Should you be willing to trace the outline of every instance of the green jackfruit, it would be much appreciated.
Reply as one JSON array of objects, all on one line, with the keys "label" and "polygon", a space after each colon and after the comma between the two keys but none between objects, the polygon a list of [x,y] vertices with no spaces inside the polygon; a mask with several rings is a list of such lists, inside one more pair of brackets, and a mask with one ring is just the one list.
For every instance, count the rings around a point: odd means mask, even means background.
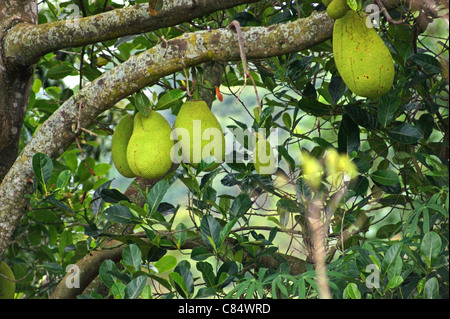
[{"label": "green jackfruit", "polygon": [[219,122],[215,116],[204,101],[188,101],[182,105],[174,124],[175,133],[178,137],[178,143],[182,152],[183,161],[196,168],[198,163],[203,159],[211,156],[215,158],[215,164],[207,170],[215,169],[224,161],[225,155],[225,141],[223,132]]},{"label": "green jackfruit", "polygon": [[133,131],[133,119],[130,115],[126,115],[118,123],[113,135],[112,140],[112,155],[114,164],[119,173],[125,177],[132,178],[136,176],[132,171],[128,164],[127,157],[127,146]]},{"label": "green jackfruit", "polygon": [[394,66],[392,57],[389,50],[373,28],[366,27],[366,19],[360,16],[355,11],[350,10],[345,16],[337,20],[334,25],[333,36],[333,52],[336,65],[338,71],[343,80],[350,90],[357,95],[369,98],[377,98],[387,93],[392,86],[394,78]]},{"label": "green jackfruit", "polygon": [[127,150],[127,160],[130,168],[135,175],[149,179],[157,179],[162,177],[168,172],[172,165],[171,152],[174,142],[171,138],[171,127],[165,118],[156,111],[152,111],[147,117],[138,112],[134,118],[133,128],[133,132],[129,140]]},{"label": "green jackfruit", "polygon": [[331,0],[322,0],[322,2],[327,8],[328,6],[332,1],[333,0]]},{"label": "green jackfruit", "polygon": [[[0,276],[0,299],[13,299],[14,297],[16,286],[15,282],[7,279],[2,276]],[[4,275],[10,279],[15,280],[15,277],[12,271],[8,265],[7,265],[4,261],[0,263],[0,274]]]},{"label": "green jackfruit", "polygon": [[269,176],[275,173],[276,169],[276,160],[270,144],[266,139],[259,138],[255,145],[254,152],[254,165],[256,172],[260,175],[265,176]]},{"label": "green jackfruit", "polygon": [[327,8],[327,12],[330,17],[331,18],[335,20],[340,18],[344,16],[350,8],[347,3],[347,0],[333,0],[328,4]]}]

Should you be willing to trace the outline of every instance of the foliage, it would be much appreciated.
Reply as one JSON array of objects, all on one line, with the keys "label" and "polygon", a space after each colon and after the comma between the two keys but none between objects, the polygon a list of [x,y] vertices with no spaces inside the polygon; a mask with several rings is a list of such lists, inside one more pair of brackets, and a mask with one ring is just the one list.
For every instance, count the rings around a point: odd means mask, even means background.
[{"label": "foliage", "polygon": [[[328,228],[327,255],[329,284],[334,298],[448,298],[448,213],[449,207],[448,164],[448,40],[438,18],[424,34],[419,32],[414,13],[405,24],[395,26],[382,19],[378,32],[388,46],[395,61],[396,74],[392,90],[378,100],[360,99],[349,91],[336,70],[330,40],[308,50],[248,63],[261,96],[262,112],[258,114],[253,91],[237,97],[245,79],[241,62],[226,62],[220,92],[225,98],[223,104],[216,100],[213,109],[229,128],[279,129],[277,151],[280,168],[272,177],[258,176],[249,157],[240,162],[225,163],[212,171],[206,171],[212,164],[203,162],[195,169],[184,164],[149,189],[139,189],[146,201],[142,207],[133,203],[115,183],[122,180],[112,167],[110,144],[112,132],[122,115],[151,108],[175,117],[186,95],[186,84],[194,85],[184,72],[166,77],[126,98],[96,119],[96,125],[84,133],[55,161],[38,152],[33,159],[34,181],[29,211],[23,219],[4,258],[12,267],[17,279],[17,297],[47,298],[64,276],[66,267],[79,261],[108,240],[114,239],[123,245],[121,262],[105,260],[98,271],[107,293],[80,294],[78,298],[115,298],[119,299],[154,298],[317,298],[318,292],[311,255],[312,247],[307,222],[308,204],[320,199]],[[115,66],[163,41],[200,29],[226,27],[233,19],[248,27],[272,25],[307,16],[314,10],[325,10],[324,5],[314,6],[312,0],[288,2],[280,7],[277,1],[263,1],[226,10],[173,27],[48,54],[39,60],[20,142],[22,148],[46,119],[66,100],[87,83]],[[325,160],[331,149],[347,156],[357,169],[357,177],[351,180],[332,177],[337,168]],[[59,20],[71,1],[46,1],[40,8],[39,23]],[[322,169],[318,187],[306,182],[305,159],[310,159]],[[93,15],[106,10],[102,1],[85,2],[84,15]],[[132,226],[134,233],[118,234],[110,230],[117,224]],[[144,1],[107,1],[109,7],[119,8]],[[204,69],[202,64],[191,71],[201,83]],[[252,153],[249,141],[242,141],[242,152]],[[400,18],[405,7],[393,11]],[[204,81],[205,89],[217,90]]]}]

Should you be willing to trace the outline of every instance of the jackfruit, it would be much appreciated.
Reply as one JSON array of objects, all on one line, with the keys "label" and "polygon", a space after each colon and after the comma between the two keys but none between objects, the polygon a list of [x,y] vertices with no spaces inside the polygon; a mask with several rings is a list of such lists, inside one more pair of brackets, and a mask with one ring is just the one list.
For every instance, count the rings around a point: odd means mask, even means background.
[{"label": "jackfruit", "polygon": [[347,3],[347,0],[333,0],[328,4],[327,8],[327,12],[330,18],[334,19],[335,20],[340,18],[344,16],[350,8]]},{"label": "jackfruit", "polygon": [[392,57],[389,50],[373,28],[366,27],[366,19],[360,16],[354,11],[350,9],[345,16],[337,20],[334,25],[333,36],[333,53],[337,69],[343,80],[350,90],[357,95],[369,98],[377,98],[387,93],[392,86],[394,78],[394,66]]},{"label": "jackfruit", "polygon": [[125,115],[118,123],[113,135],[112,140],[112,155],[114,164],[119,173],[125,177],[132,178],[136,176],[129,167],[127,159],[127,149],[128,143],[133,132],[133,118],[129,115]]},{"label": "jackfruit", "polygon": [[140,113],[137,113],[134,118],[133,131],[128,143],[127,150],[127,158],[128,164],[132,172],[137,176],[149,179],[157,179],[162,177],[168,172],[172,165],[171,152],[174,142],[171,138],[171,128],[168,122],[162,115],[155,111],[151,111],[147,118]]},{"label": "jackfruit", "polygon": [[[14,297],[16,286],[15,282],[8,279],[2,276],[0,276],[0,299],[13,299]],[[7,265],[4,261],[0,263],[0,274],[4,275],[10,279],[15,280],[15,277],[12,271],[8,265]]]},{"label": "jackfruit", "polygon": [[210,167],[207,171],[215,169],[224,161],[225,155],[225,138],[220,124],[205,102],[197,100],[198,101],[188,101],[182,105],[174,124],[174,131],[178,138],[178,143],[181,149],[183,161],[196,168],[202,159],[206,161],[208,157],[214,157],[215,164]]},{"label": "jackfruit", "polygon": [[328,6],[332,1],[333,0],[331,0],[322,0],[322,2],[327,8]]},{"label": "jackfruit", "polygon": [[262,176],[269,176],[275,173],[276,169],[276,160],[270,144],[267,140],[263,138],[259,138],[255,144],[254,153],[254,166],[257,173]]}]

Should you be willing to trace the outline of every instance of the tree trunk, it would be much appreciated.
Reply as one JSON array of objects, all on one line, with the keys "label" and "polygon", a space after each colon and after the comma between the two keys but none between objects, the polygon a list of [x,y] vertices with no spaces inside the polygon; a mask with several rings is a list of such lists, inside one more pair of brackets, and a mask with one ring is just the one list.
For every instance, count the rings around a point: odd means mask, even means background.
[{"label": "tree trunk", "polygon": [[32,24],[37,24],[37,1],[33,0],[21,1],[8,0],[0,2],[0,183],[17,157],[18,147],[21,130],[27,107],[31,86],[33,82],[33,66],[22,66],[8,67],[8,61],[3,52],[4,44],[4,37],[9,29],[17,24],[25,22]]}]

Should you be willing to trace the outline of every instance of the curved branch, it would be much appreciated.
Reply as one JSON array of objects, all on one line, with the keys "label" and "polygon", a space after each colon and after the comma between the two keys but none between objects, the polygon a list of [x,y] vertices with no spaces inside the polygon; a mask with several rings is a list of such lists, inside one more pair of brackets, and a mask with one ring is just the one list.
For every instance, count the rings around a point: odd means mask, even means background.
[{"label": "curved branch", "polygon": [[138,34],[182,23],[216,11],[233,7],[241,4],[252,3],[260,0],[229,0],[225,1],[209,0],[193,0],[171,1],[166,0],[161,10],[155,16],[149,13],[148,4],[141,4],[114,10],[88,17],[69,20],[64,20],[38,25],[27,23],[20,23],[11,28],[4,39],[4,56],[9,66],[16,65],[30,65],[36,62],[39,57],[56,50],[71,47],[77,47],[130,35]]},{"label": "curved branch", "polygon": [[[92,252],[81,259],[77,264],[80,270],[80,288],[67,288],[65,280],[73,274],[71,273],[66,274],[50,297],[52,299],[73,299],[83,292],[84,288],[88,286],[98,275],[100,266],[103,261],[109,259],[115,262],[119,262],[122,256],[122,252],[126,245],[119,241],[115,240],[111,240],[107,244],[104,249]],[[307,267],[307,262],[298,258],[280,253],[275,253],[274,255],[261,257],[259,261],[264,268],[277,269],[285,261],[289,266],[289,271],[291,275],[296,275],[305,272]],[[200,235],[187,240],[180,249],[182,250],[194,248],[205,245]],[[158,234],[165,237],[170,241],[175,241],[174,235],[168,232],[163,231]],[[177,249],[174,247],[164,247],[167,249]],[[229,247],[233,247],[232,242]],[[142,239],[148,241],[145,237]],[[244,259],[249,257],[245,255]],[[135,234],[138,236],[141,234]]]},{"label": "curved branch", "polygon": [[[27,207],[29,201],[24,195],[31,192],[31,184],[29,180],[32,175],[32,156],[38,152],[46,153],[50,158],[55,159],[72,143],[77,134],[72,130],[72,124],[79,122],[82,127],[89,127],[97,116],[137,90],[153,83],[158,79],[188,67],[209,61],[235,61],[240,59],[239,45],[233,31],[226,29],[220,29],[187,34],[166,42],[131,58],[119,66],[104,74],[79,91],[76,97],[71,97],[56,111],[48,119],[38,130],[19,156],[0,185],[0,257],[8,245],[9,239]],[[305,50],[330,38],[332,33],[333,22],[325,12],[314,12],[310,17],[274,26],[242,28],[248,59],[258,59]],[[82,109],[82,117],[80,121],[77,117],[80,102]]]}]

